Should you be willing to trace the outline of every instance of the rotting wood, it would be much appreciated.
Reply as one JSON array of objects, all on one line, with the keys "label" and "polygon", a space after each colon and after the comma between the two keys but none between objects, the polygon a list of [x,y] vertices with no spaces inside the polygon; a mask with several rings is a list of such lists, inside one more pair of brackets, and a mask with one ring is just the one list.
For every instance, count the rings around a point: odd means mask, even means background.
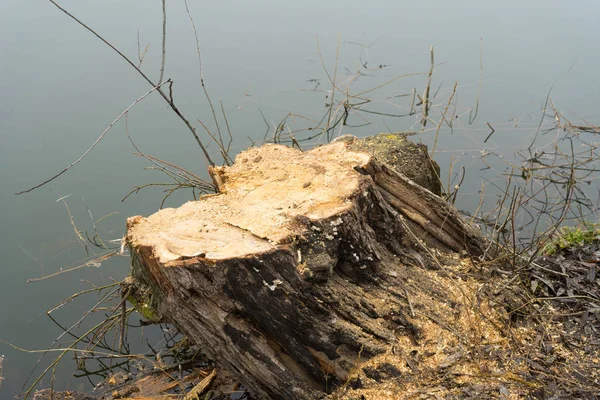
[{"label": "rotting wood", "polygon": [[498,335],[491,321],[500,316],[466,292],[466,286],[446,270],[439,274],[436,256],[451,258],[456,251],[482,256],[487,244],[480,232],[463,221],[451,205],[365,152],[352,151],[346,142],[337,142],[304,152],[277,145],[267,145],[240,153],[232,167],[213,168],[212,174],[221,180],[221,194],[185,204],[177,209],[165,209],[149,217],[129,217],[127,238],[132,254],[132,284],[137,290],[137,295],[152,311],[156,319],[173,323],[191,340],[201,345],[206,354],[232,373],[259,398],[314,399],[349,382],[359,364],[381,357],[400,347],[403,359],[411,348],[434,339],[454,347],[474,335],[460,318],[476,319],[481,309],[489,313],[479,329],[491,329],[490,336]]}]

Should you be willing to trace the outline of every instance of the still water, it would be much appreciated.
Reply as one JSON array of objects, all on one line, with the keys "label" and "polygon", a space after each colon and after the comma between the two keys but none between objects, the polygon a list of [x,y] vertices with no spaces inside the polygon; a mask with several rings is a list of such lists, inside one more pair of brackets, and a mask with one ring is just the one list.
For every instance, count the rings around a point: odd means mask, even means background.
[{"label": "still water", "polygon": [[[436,120],[457,81],[455,130],[441,129],[436,158],[444,170],[451,158],[468,169],[468,188],[459,200],[466,209],[476,203],[481,177],[477,158],[483,148],[509,155],[528,143],[535,131],[548,90],[559,76],[551,97],[568,117],[598,123],[600,98],[599,71],[600,4],[596,1],[521,1],[485,2],[472,0],[407,2],[401,1],[188,1],[198,32],[205,80],[214,102],[222,101],[234,139],[233,153],[263,139],[268,125],[277,124],[289,111],[317,120],[322,117],[331,87],[323,66],[332,74],[338,57],[337,85],[358,92],[404,74],[428,72],[430,45],[435,47],[435,68],[432,85],[436,92]],[[94,226],[105,241],[123,236],[126,216],[156,212],[163,195],[158,189],[149,189],[120,202],[133,186],[166,180],[159,173],[143,170],[149,163],[137,156],[126,135],[124,120],[115,126],[85,160],[57,180],[33,192],[18,196],[14,194],[45,180],[75,160],[121,112],[150,87],[111,50],[45,0],[5,0],[0,3],[0,262],[0,339],[28,350],[46,349],[61,332],[44,312],[75,292],[89,287],[88,280],[97,285],[124,278],[128,271],[128,258],[116,257],[95,268],[85,268],[42,281],[27,283],[28,279],[44,276],[77,265],[87,256],[74,233],[69,213],[78,229],[93,232]],[[61,4],[134,59],[148,47],[141,67],[154,79],[159,77],[161,37],[161,2],[157,0],[99,1],[63,0]],[[129,132],[143,151],[199,174],[204,174],[205,163],[191,135],[155,93],[136,106],[127,119]],[[200,119],[211,124],[210,111],[201,90],[194,34],[182,0],[167,0],[167,56],[165,77],[174,79],[174,99],[190,120]],[[400,79],[369,95],[372,111],[401,114],[410,109],[410,101],[399,95],[422,91],[427,81],[426,74]],[[0,351],[4,355],[0,399],[15,397],[39,354],[19,352],[3,342]],[[420,128],[415,116],[396,118],[364,113],[350,116],[348,123],[365,127],[344,127],[342,132],[360,135]],[[73,303],[56,312],[56,317],[69,326],[97,300],[93,298]],[[86,388],[86,381],[69,378],[69,363],[57,376],[57,387]],[[166,206],[177,206],[190,198],[190,193],[178,193],[168,200]],[[467,122],[479,92],[479,113],[473,125]],[[418,140],[431,144],[436,130],[430,127]],[[484,146],[488,121],[497,131]],[[366,64],[358,81],[354,72]],[[45,377],[40,386],[51,384]]]}]

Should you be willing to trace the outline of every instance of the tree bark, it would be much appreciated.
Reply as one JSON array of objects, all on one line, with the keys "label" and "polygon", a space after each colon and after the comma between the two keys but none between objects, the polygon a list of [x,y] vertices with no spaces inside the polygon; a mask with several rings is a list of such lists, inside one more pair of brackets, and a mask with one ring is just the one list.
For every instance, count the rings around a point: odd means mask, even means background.
[{"label": "tree bark", "polygon": [[[164,209],[149,217],[129,217],[127,238],[132,256],[132,284],[136,289],[137,306],[151,319],[171,322],[194,342],[202,345],[207,355],[229,370],[259,398],[294,399],[316,399],[349,382],[358,365],[399,347],[419,346],[434,337],[448,334],[461,341],[456,313],[467,312],[470,306],[458,306],[459,301],[471,298],[441,264],[439,259],[459,253],[485,257],[487,244],[480,231],[461,219],[454,207],[367,152],[353,151],[350,143],[341,141],[303,152],[274,144],[248,150],[238,156],[233,166],[212,169],[222,183],[221,193],[172,209]],[[429,329],[432,321],[446,328],[443,334]]]}]

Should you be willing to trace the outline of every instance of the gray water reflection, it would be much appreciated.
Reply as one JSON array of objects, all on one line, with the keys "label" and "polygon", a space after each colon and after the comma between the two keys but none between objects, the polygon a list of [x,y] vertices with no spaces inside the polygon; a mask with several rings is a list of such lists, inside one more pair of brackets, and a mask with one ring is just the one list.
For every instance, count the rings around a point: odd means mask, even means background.
[{"label": "gray water reflection", "polygon": [[[311,92],[312,79],[321,79],[323,90],[327,81],[317,53],[316,35],[328,69],[333,69],[338,38],[340,42],[340,80],[346,67],[354,71],[360,59],[372,66],[389,65],[372,77],[361,77],[355,88],[402,74],[428,71],[430,44],[435,46],[437,63],[433,87],[443,83],[438,97],[445,100],[458,80],[459,113],[467,113],[456,121],[453,133],[443,129],[436,159],[444,167],[452,157],[468,168],[477,166],[489,121],[497,131],[485,147],[510,154],[528,141],[539,120],[541,105],[552,82],[575,62],[573,69],[559,80],[552,93],[558,107],[597,122],[599,90],[597,83],[600,3],[593,1],[453,1],[408,2],[398,1],[308,1],[298,2],[253,1],[189,2],[199,31],[206,79],[212,98],[222,100],[235,136],[235,151],[261,140],[266,129],[258,108],[275,124],[289,111],[319,118],[324,110],[325,92]],[[121,237],[126,216],[153,213],[161,200],[161,193],[149,191],[123,203],[119,201],[134,185],[163,179],[142,169],[148,164],[134,155],[120,123],[85,161],[48,186],[20,197],[13,194],[39,182],[75,160],[120,112],[148,89],[147,85],[109,49],[44,0],[1,1],[0,6],[0,165],[1,199],[0,338],[30,350],[44,348],[60,333],[43,312],[83,286],[82,278],[99,283],[121,278],[128,272],[127,258],[112,259],[97,269],[88,269],[30,285],[25,281],[73,265],[85,256],[77,243],[63,203],[55,200],[71,193],[68,204],[80,229],[90,229],[89,207],[96,219],[114,212],[97,226],[107,240]],[[158,77],[160,38],[160,2],[68,1],[60,2],[131,57],[136,57],[138,30],[142,47],[150,43],[143,67],[154,78]],[[138,105],[128,118],[130,132],[145,152],[203,174],[205,164],[191,136],[156,95]],[[169,22],[166,76],[175,79],[175,97],[182,110],[193,119],[210,120],[209,110],[200,90],[194,39],[183,2],[168,1]],[[15,395],[38,355],[25,354],[0,343],[0,354],[5,354],[1,398]],[[398,131],[416,127],[414,117],[401,119],[369,117],[370,126],[343,131],[362,135],[391,130]],[[424,87],[424,75],[399,81],[372,96],[385,107],[385,97]],[[478,120],[471,126],[466,121],[478,93],[480,38],[483,38],[484,71]],[[460,199],[466,208],[476,203],[480,177],[476,167],[471,170],[472,187]],[[95,300],[65,309],[61,317],[71,321]],[[169,200],[168,205],[176,206],[190,197],[182,192]],[[59,374],[58,387],[68,384],[68,367]],[[434,134],[431,130],[420,137],[429,144]],[[354,43],[373,44],[368,51]],[[72,388],[85,383],[73,380]]]}]

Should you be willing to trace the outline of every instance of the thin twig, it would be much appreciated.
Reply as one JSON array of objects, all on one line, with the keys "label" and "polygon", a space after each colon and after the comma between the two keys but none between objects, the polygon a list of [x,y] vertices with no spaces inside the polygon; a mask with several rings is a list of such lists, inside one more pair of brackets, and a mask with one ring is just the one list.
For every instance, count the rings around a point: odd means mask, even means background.
[{"label": "thin twig", "polygon": [[[187,0],[184,0],[184,3],[186,10],[188,16],[193,29],[196,44],[198,63],[199,61],[199,73],[200,83],[206,98],[209,104],[209,108],[211,109],[211,113],[217,130],[217,136],[221,137],[221,132],[220,127],[212,101],[207,89],[204,79],[203,72],[203,64],[202,60],[198,34],[195,22],[191,15],[188,5]],[[208,131],[205,125],[203,123],[204,128]],[[215,142],[218,144],[220,143],[217,141]]]},{"label": "thin twig", "polygon": [[[340,40],[339,35],[336,50],[336,57],[334,69],[333,79],[329,74],[324,62],[320,49],[318,35],[317,37],[317,48],[323,69],[324,69],[329,80],[332,85],[332,88],[330,97],[329,102],[332,106],[329,107],[328,116],[325,127],[322,132],[329,135],[328,132],[330,132],[330,126],[336,90],[336,83],[338,67],[339,56]],[[328,142],[330,139],[328,136]]]},{"label": "thin twig", "polygon": [[143,61],[150,45],[151,44],[147,44],[142,54],[140,46],[140,34],[138,29],[137,34],[137,49],[138,59],[139,61],[138,68],[141,68]]},{"label": "thin twig", "polygon": [[458,82],[455,82],[452,93],[448,100],[448,101],[441,118],[442,118],[437,125],[437,127],[434,142],[433,144],[431,153],[430,158],[433,158],[436,149],[439,133],[443,122],[446,118],[446,114],[453,99],[456,93],[457,86]]},{"label": "thin twig", "polygon": [[70,272],[86,267],[91,267],[89,266],[98,267],[100,263],[114,256],[119,254],[119,250],[115,250],[103,255],[101,255],[91,260],[73,267],[65,269],[61,269],[61,270],[51,274],[38,278],[33,278],[27,279],[27,283],[38,282],[44,280],[64,274]]},{"label": "thin twig", "polygon": [[468,122],[470,126],[475,120],[478,114],[479,104],[480,100],[481,90],[483,79],[484,68],[483,67],[483,38],[480,38],[480,75],[478,83],[478,89],[475,107],[470,110]]},{"label": "thin twig", "polygon": [[171,80],[164,82],[159,85],[154,87],[136,100],[119,115],[116,119],[112,121],[109,125],[95,141],[78,159],[73,162],[68,166],[61,171],[50,178],[46,180],[41,183],[30,188],[16,193],[18,195],[30,192],[54,180],[66,172],[80,162],[88,155],[91,151],[104,137],[113,126],[136,105],[147,96],[156,90],[160,90],[160,86],[170,81]]},{"label": "thin twig", "polygon": [[491,131],[488,135],[484,140],[483,143],[486,143],[491,136],[492,136],[494,132],[495,134],[495,129],[493,128],[489,122],[487,122],[488,127],[492,130]]},{"label": "thin twig", "polygon": [[113,50],[129,64],[154,88],[158,87],[157,91],[169,105],[176,114],[185,124],[193,135],[201,149],[207,161],[211,166],[215,165],[204,144],[196,133],[196,129],[192,126],[188,119],[182,114],[175,104],[165,93],[160,87],[163,84],[160,82],[156,84],[137,66],[126,56],[122,52],[94,30],[58,4],[55,0],[48,0],[56,7],[68,16],[90,32]]},{"label": "thin twig", "polygon": [[[119,289],[117,287],[110,292],[103,296],[91,309],[87,310],[79,320],[73,324],[65,331],[58,336],[46,350],[42,351],[35,351],[43,353],[30,372],[23,384],[23,389],[31,377],[35,369],[40,363],[46,354],[53,351],[58,351],[52,348],[60,339],[84,321],[92,312],[96,308],[109,297]],[[46,373],[55,366],[57,365],[60,360],[66,353],[66,351],[54,360],[32,384],[25,394],[25,398],[27,398],[31,392]],[[73,346],[79,341],[75,341],[71,346]]]},{"label": "thin twig", "polygon": [[422,129],[425,129],[426,126],[430,108],[430,104],[429,97],[430,89],[432,78],[434,67],[434,49],[432,45],[430,48],[430,69],[428,75],[428,79],[427,83],[422,100],[423,112],[422,120],[421,121]]},{"label": "thin twig", "polygon": [[541,130],[541,126],[546,116],[546,112],[549,102],[551,93],[554,87],[557,83],[562,77],[570,72],[574,67],[577,61],[576,59],[568,69],[557,77],[555,79],[551,85],[546,96],[545,102],[543,107],[540,121],[537,127],[536,132],[532,141],[527,149],[529,152],[536,141]]},{"label": "thin twig", "polygon": [[159,77],[158,82],[162,82],[163,80],[165,67],[166,57],[166,25],[167,21],[166,12],[166,0],[162,0],[162,39],[161,60],[160,73]]}]

